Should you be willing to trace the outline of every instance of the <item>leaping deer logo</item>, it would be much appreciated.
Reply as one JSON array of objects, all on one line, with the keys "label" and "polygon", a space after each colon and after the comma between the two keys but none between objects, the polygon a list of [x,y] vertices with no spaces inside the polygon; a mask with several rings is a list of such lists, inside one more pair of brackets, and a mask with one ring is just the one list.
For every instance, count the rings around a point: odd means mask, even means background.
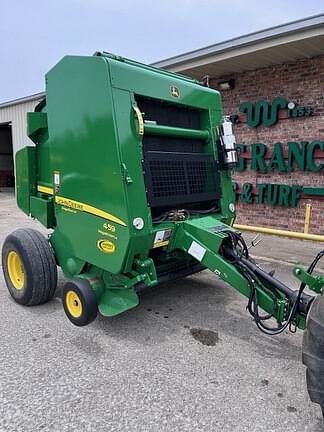
[{"label": "leaping deer logo", "polygon": [[171,86],[170,91],[172,96],[175,97],[179,98],[180,94],[179,89],[175,86]]}]

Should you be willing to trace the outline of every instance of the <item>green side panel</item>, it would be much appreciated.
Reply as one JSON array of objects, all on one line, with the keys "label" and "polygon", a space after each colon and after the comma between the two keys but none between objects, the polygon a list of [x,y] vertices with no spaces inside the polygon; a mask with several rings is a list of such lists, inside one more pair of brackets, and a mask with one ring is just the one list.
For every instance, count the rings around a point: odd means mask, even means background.
[{"label": "green side panel", "polygon": [[[68,255],[90,263],[113,273],[119,273],[125,257],[125,249],[128,243],[128,231],[127,227],[116,225],[116,229],[112,237],[109,236],[110,233],[103,227],[107,222],[105,219],[82,212],[73,210],[63,206],[56,205],[55,213],[57,224],[54,234],[59,233],[60,237],[64,239],[60,246],[69,251]],[[106,253],[101,251],[97,243],[102,241],[107,241],[114,245],[114,250]],[[57,250],[54,242],[53,247],[57,253]],[[64,263],[60,263],[64,268]]]},{"label": "green side panel", "polygon": [[48,126],[47,117],[46,106],[42,106],[42,111],[27,113],[27,123],[28,135],[33,141],[36,145],[36,151],[37,155],[36,159],[37,165],[36,169],[37,173],[37,182],[44,186],[52,188],[53,176],[50,167],[50,155],[51,149],[49,144],[48,135]]},{"label": "green side panel", "polygon": [[44,199],[36,196],[30,196],[30,214],[37,219],[47,228],[53,228],[55,225],[54,211],[53,198]]},{"label": "green side panel", "polygon": [[70,278],[80,274],[85,265],[85,261],[80,259],[73,255],[73,248],[71,243],[69,237],[63,234],[59,230],[55,229],[51,236],[49,240],[53,249],[55,253],[56,262],[60,265],[65,276]]},{"label": "green side panel", "polygon": [[17,152],[15,157],[16,175],[16,194],[17,204],[20,209],[24,212],[29,215],[30,213],[30,195],[35,195],[36,187],[36,151],[35,147],[25,147]]},{"label": "green side panel", "polygon": [[[112,234],[103,224],[112,222],[103,218],[55,203],[55,215],[60,236],[67,240],[66,244],[72,256],[90,263],[113,273],[118,273],[122,270],[130,238],[129,209],[125,194],[125,184],[120,157],[111,88],[108,66],[102,57],[74,57],[66,56],[47,75],[46,93],[48,120],[49,169],[53,178],[55,172],[59,173],[60,183],[55,189],[55,195],[82,203],[110,214],[122,220],[126,226],[114,224],[115,230]],[[108,240],[114,243],[114,252],[106,253],[97,247],[100,240]],[[121,105],[120,109],[130,108]]]},{"label": "green side panel", "polygon": [[32,139],[36,144],[38,140],[38,136],[42,133],[42,130],[47,129],[47,114],[43,112],[29,112],[31,113],[27,113],[27,121],[28,129],[27,133],[30,139]]}]

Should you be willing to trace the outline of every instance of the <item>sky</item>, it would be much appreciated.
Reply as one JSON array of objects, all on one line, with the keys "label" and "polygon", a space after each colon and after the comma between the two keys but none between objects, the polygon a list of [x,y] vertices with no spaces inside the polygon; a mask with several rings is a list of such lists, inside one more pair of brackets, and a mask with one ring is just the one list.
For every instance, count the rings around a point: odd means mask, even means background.
[{"label": "sky", "polygon": [[106,51],[147,63],[156,61],[248,33],[324,12],[324,0],[232,0],[228,1],[220,0],[118,0],[0,0],[1,8],[0,43],[0,103],[39,92],[45,89],[45,73],[66,54],[91,55],[96,51]]}]

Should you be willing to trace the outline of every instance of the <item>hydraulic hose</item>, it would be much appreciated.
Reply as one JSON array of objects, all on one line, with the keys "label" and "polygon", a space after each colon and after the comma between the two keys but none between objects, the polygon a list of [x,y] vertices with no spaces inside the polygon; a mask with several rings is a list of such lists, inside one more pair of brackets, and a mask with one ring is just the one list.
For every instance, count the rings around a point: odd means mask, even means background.
[{"label": "hydraulic hose", "polygon": [[[261,281],[265,281],[276,288],[281,292],[286,295],[291,304],[295,302],[299,294],[299,290],[293,290],[277,279],[259,267],[259,266],[248,259],[242,257],[241,260],[243,264],[247,267],[261,279]],[[300,302],[298,307],[298,311],[306,315],[307,315],[314,297],[303,292],[300,298]]]}]

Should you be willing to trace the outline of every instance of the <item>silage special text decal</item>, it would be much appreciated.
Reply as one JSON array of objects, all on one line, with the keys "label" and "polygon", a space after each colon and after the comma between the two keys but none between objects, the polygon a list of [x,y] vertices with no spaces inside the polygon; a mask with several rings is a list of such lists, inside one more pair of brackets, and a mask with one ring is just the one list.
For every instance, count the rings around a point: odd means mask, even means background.
[{"label": "silage special text decal", "polygon": [[[278,172],[283,174],[298,170],[303,172],[307,171],[315,173],[324,172],[324,163],[318,161],[321,159],[324,161],[324,141],[319,140],[315,140],[311,142],[304,141],[298,142],[293,141],[289,142],[285,145],[279,142],[275,143],[270,150],[264,143],[255,143],[250,146],[239,144],[239,164],[236,171],[241,172],[248,168],[252,171],[263,173],[267,173]],[[254,203],[295,207],[301,195],[318,196],[324,196],[324,184],[319,187],[310,187],[299,184],[295,184],[290,186],[283,183],[278,184],[266,183],[259,183],[255,186],[251,183],[244,183],[241,187],[234,181],[233,186],[235,191],[239,194],[239,198],[242,203],[249,204]]]}]

